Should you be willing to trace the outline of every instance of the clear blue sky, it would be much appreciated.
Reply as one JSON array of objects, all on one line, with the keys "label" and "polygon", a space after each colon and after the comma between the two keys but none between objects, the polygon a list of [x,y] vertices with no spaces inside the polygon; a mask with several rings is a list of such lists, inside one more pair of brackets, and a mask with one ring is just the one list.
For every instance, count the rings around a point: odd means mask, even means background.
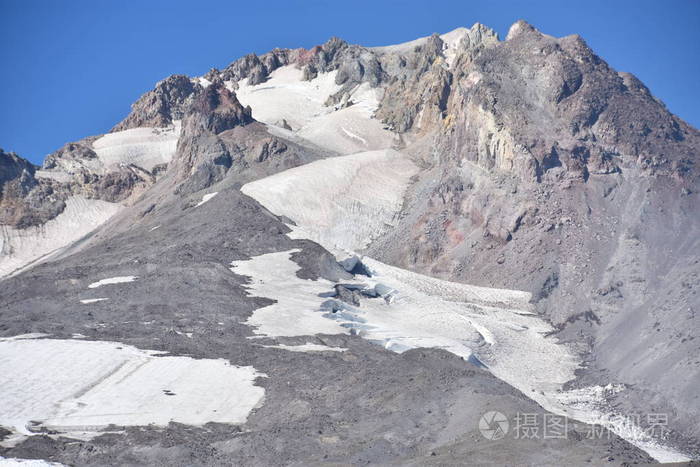
[{"label": "clear blue sky", "polygon": [[676,114],[700,128],[700,0],[474,1],[379,1],[304,1],[90,0],[0,0],[2,35],[0,50],[0,147],[14,151],[36,163],[63,144],[90,135],[104,133],[128,113],[130,104],[166,75],[177,73],[200,76],[212,67],[223,68],[233,60],[249,52],[263,53],[275,47],[312,47],[335,35],[353,43],[371,46],[395,43],[480,22],[497,30],[503,39],[510,25],[521,17],[546,33],[556,36],[578,33],[616,69],[634,73]]}]

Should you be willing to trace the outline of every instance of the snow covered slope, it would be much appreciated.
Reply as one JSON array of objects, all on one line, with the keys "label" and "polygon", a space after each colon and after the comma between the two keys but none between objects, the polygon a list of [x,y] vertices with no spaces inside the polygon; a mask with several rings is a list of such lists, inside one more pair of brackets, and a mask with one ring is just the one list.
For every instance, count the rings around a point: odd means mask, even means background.
[{"label": "snow covered slope", "polygon": [[290,254],[300,251],[298,249],[284,252],[272,253],[256,257],[254,261],[233,261],[231,270],[237,274],[249,277],[253,280],[247,287],[254,295],[264,297],[274,297],[276,303],[256,310],[246,323],[254,328],[255,334],[274,337],[322,334],[337,334],[350,332],[338,324],[326,319],[317,311],[324,300],[319,295],[332,290],[333,283],[326,280],[313,281],[301,279],[296,276],[298,265],[289,259]]},{"label": "snow covered slope", "polygon": [[[460,41],[468,35],[469,29],[461,27],[439,36],[444,43],[443,53],[449,66],[454,58]],[[428,36],[406,42],[387,46],[372,47],[371,49],[379,53],[406,53],[427,42]]]},{"label": "snow covered slope", "polygon": [[323,148],[344,154],[349,154],[362,151],[391,148],[395,136],[378,121],[372,118],[378,104],[378,89],[371,88],[366,82],[358,86],[348,95],[351,105],[338,109],[325,105],[329,96],[339,91],[341,87],[335,83],[336,72],[322,73],[312,81],[302,81],[302,70],[290,65],[276,69],[266,82],[253,86],[247,85],[247,79],[241,80],[236,91],[236,96],[243,105],[250,105],[254,119],[272,126],[283,127],[285,121],[292,133]]},{"label": "snow covered slope", "polygon": [[604,426],[662,462],[682,462],[690,459],[663,445],[607,404],[604,392],[591,388],[564,390],[564,384],[574,380],[581,362],[572,349],[551,336],[555,328],[529,310],[530,294],[518,291],[485,288],[439,280],[390,266],[366,257],[362,261],[371,270],[372,276],[363,281],[352,281],[348,286],[363,287],[376,292],[377,298],[363,298],[359,307],[327,298],[333,296],[333,283],[325,280],[301,280],[296,275],[299,266],[290,259],[292,251],[272,253],[233,263],[232,271],[252,278],[247,287],[254,295],[275,300],[275,304],[255,310],[247,322],[258,335],[271,337],[353,333],[398,353],[417,348],[440,348],[479,365],[483,364],[496,376],[522,392],[550,412],[588,423]]},{"label": "snow covered slope", "polygon": [[90,232],[103,223],[123,207],[118,204],[76,196],[68,199],[64,211],[55,218],[42,225],[25,229],[17,229],[7,226],[0,226],[0,277],[10,274],[29,264],[41,259],[45,259],[49,255],[79,239]]},{"label": "snow covered slope", "polygon": [[133,164],[150,171],[157,165],[167,163],[171,160],[175,152],[181,128],[180,121],[176,121],[173,125],[166,128],[135,128],[107,134],[93,142],[92,146],[98,157],[105,167],[122,164]]},{"label": "snow covered slope", "polygon": [[299,238],[309,238],[331,249],[360,250],[389,227],[402,206],[403,196],[412,176],[419,170],[405,155],[393,150],[382,150],[337,157],[318,161],[282,172],[244,185],[241,191],[257,200],[275,214],[287,216],[297,224],[294,235]]},{"label": "snow covered slope", "polygon": [[[473,286],[440,280],[393,267],[367,257],[362,260],[372,277],[350,283],[350,287],[373,291],[360,300],[360,307],[336,300],[327,300],[335,295],[330,282],[302,280],[296,276],[297,265],[289,259],[290,251],[259,256],[247,261],[235,261],[232,270],[253,279],[248,287],[255,295],[275,300],[276,304],[256,310],[247,322],[258,334],[271,337],[342,333],[352,332],[399,353],[416,348],[440,348],[478,364],[484,364],[496,376],[519,390],[550,412],[590,423],[601,424],[662,461],[684,461],[686,457],[662,445],[624,417],[620,417],[596,390],[564,391],[564,385],[574,380],[582,362],[574,350],[551,336],[556,329],[530,310],[530,293]],[[388,150],[331,158],[288,170],[243,186],[241,190],[278,215],[283,215],[295,222],[291,237],[313,239],[331,251],[358,251],[390,224],[400,210],[407,185],[416,168],[404,155]],[[324,324],[321,317],[331,320],[334,324]]]},{"label": "snow covered slope", "polygon": [[330,113],[332,109],[325,106],[325,100],[341,88],[335,84],[336,72],[322,73],[316,78],[310,81],[302,81],[302,71],[295,66],[289,65],[277,69],[271,73],[270,77],[266,82],[256,85],[248,85],[247,78],[240,81],[235,95],[244,106],[250,105],[255,119],[262,122],[276,125],[284,119],[293,130],[297,130],[305,126],[314,119],[325,113]]},{"label": "snow covered slope", "polygon": [[96,434],[111,424],[119,426],[166,425],[172,421],[193,425],[215,422],[236,424],[245,422],[250,411],[262,401],[265,390],[253,383],[261,375],[251,367],[236,367],[223,360],[194,359],[187,357],[157,356],[157,353],[114,342],[44,339],[19,337],[0,339],[0,372],[3,376],[3,387],[0,402],[0,425],[14,429],[19,435],[29,435],[42,428],[73,434]]}]

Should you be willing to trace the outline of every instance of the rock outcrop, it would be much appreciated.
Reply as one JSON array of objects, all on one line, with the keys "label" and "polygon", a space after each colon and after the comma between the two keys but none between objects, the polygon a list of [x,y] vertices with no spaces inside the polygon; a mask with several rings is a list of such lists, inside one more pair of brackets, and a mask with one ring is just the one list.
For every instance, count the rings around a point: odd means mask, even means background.
[{"label": "rock outcrop", "polygon": [[202,89],[201,85],[192,82],[190,78],[184,75],[172,75],[156,84],[153,90],[148,92],[132,105],[131,113],[110,131],[114,132],[139,127],[164,127],[179,119],[183,118],[186,110],[191,103],[197,91]]},{"label": "rock outcrop", "polygon": [[56,184],[51,181],[42,183],[36,179],[35,175],[37,168],[32,164],[11,152],[7,153],[0,149],[0,225],[6,225],[20,229],[42,224],[60,213],[65,207],[62,196],[56,192]]}]

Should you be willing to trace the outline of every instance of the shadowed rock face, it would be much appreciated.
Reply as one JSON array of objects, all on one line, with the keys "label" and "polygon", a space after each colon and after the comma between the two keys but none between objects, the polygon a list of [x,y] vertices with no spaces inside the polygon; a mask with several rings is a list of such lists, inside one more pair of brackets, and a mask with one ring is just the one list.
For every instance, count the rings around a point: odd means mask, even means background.
[{"label": "shadowed rock face", "polygon": [[[112,202],[122,202],[143,192],[155,182],[155,176],[147,170],[132,164],[123,165],[105,173],[92,171],[82,163],[95,159],[96,155],[89,145],[92,138],[69,144],[47,157],[42,169],[59,173],[66,178],[56,179],[38,176],[36,167],[13,153],[0,152],[0,173],[3,179],[0,184],[0,225],[6,225],[20,229],[39,226],[56,217],[64,210],[67,198],[77,195]],[[71,173],[63,172],[67,167],[71,167]]]},{"label": "shadowed rock face", "polygon": [[0,149],[0,224],[15,228],[22,229],[42,224],[55,217],[63,211],[67,194],[60,183],[50,180],[37,179],[35,175],[37,167],[13,153],[6,153]]},{"label": "shadowed rock face", "polygon": [[253,122],[250,108],[244,108],[237,99],[235,95],[231,92],[219,82],[207,87],[194,101],[185,123],[186,127],[191,125],[198,126],[215,134],[218,134],[239,125],[244,125]]}]

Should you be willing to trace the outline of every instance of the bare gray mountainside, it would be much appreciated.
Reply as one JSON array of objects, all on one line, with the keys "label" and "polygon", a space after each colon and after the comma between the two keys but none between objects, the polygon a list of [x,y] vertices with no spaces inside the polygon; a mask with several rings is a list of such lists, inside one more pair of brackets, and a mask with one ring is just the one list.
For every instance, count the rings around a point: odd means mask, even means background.
[{"label": "bare gray mountainside", "polygon": [[[265,402],[252,412],[243,426],[214,423],[198,426],[170,422],[167,426],[130,427],[85,440],[39,432],[10,447],[0,448],[0,456],[15,458],[41,458],[70,465],[95,465],[183,463],[202,465],[261,465],[375,463],[400,465],[408,463],[433,464],[461,462],[504,463],[517,459],[539,464],[571,462],[577,464],[608,462],[614,465],[652,460],[643,452],[614,435],[588,439],[591,426],[573,422],[567,426],[568,439],[543,440],[484,439],[475,422],[487,408],[494,407],[513,417],[524,412],[542,418],[545,412],[525,396],[485,371],[444,350],[426,349],[396,354],[355,335],[318,335],[272,339],[253,334],[245,323],[256,309],[272,304],[271,300],[253,296],[244,287],[252,281],[229,270],[230,261],[291,249],[299,250],[291,257],[299,268],[297,275],[309,280],[349,281],[352,277],[325,250],[310,241],[289,239],[289,228],[253,200],[231,186],[234,181],[228,178],[212,186],[219,194],[201,206],[197,196],[180,197],[160,181],[131,211],[123,211],[67,252],[62,260],[43,263],[3,282],[0,332],[4,337],[33,332],[71,341],[79,333],[91,341],[108,341],[203,359],[225,359],[235,365],[251,365],[266,375],[258,381],[265,390]],[[101,290],[88,288],[96,278],[114,276],[137,276],[135,281]],[[323,349],[344,349],[309,353],[284,349],[313,345]],[[94,296],[110,296],[96,306],[79,302]]]},{"label": "bare gray mountainside", "polygon": [[[37,168],[13,153],[0,152],[0,337],[42,332],[54,339],[109,342],[254,368],[266,396],[243,423],[171,424],[124,427],[78,441],[49,423],[32,422],[31,434],[3,430],[0,416],[0,456],[38,458],[79,465],[130,464],[266,465],[359,463],[436,465],[462,463],[572,465],[690,459],[700,457],[699,342],[700,232],[699,131],[670,113],[635,76],[614,70],[577,36],[551,38],[522,21],[513,25],[505,41],[483,24],[386,47],[363,47],[335,38],[310,49],[277,49],[262,55],[251,54],[199,77],[169,76],[135,102],[128,116],[108,133],[65,144]],[[504,360],[529,369],[528,354],[549,362],[545,349],[567,349],[553,366],[571,379],[542,383],[556,395],[606,394],[594,408],[569,405],[593,421],[598,415],[663,413],[669,417],[666,436],[639,441],[611,424],[607,437],[588,438],[592,426],[573,416],[565,439],[486,439],[476,423],[486,410],[545,415],[546,394],[497,369]],[[444,337],[451,332],[446,310],[435,309],[412,328],[410,300],[420,296],[424,307],[457,305],[454,291],[465,284],[485,287],[476,294],[499,297],[487,302],[469,298],[455,318],[464,331],[456,347],[469,347],[469,359]],[[371,278],[375,259],[409,278],[394,289]],[[380,318],[390,338],[371,338],[369,316],[377,305],[388,316],[405,306],[404,319]],[[262,270],[245,274],[235,269],[265,258],[279,258]],[[489,325],[474,324],[469,317],[497,315]],[[261,293],[271,276],[276,282],[267,295]],[[502,297],[528,297],[516,306]],[[526,376],[536,381],[545,377],[532,369]]]}]

